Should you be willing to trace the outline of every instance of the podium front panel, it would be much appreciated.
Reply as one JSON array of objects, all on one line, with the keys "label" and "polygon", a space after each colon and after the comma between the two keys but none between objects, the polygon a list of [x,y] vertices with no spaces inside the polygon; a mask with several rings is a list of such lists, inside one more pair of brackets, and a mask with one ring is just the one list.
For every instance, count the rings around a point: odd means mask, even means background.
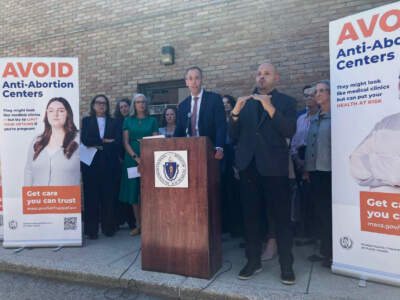
[{"label": "podium front panel", "polygon": [[[142,268],[146,270],[170,273],[202,278],[209,278],[221,267],[221,237],[219,211],[219,161],[209,157],[213,154],[211,143],[204,137],[190,138],[151,139],[141,141],[141,147],[142,175],[141,180],[142,244]],[[155,188],[155,166],[154,151],[187,151],[188,188],[165,187]]]}]

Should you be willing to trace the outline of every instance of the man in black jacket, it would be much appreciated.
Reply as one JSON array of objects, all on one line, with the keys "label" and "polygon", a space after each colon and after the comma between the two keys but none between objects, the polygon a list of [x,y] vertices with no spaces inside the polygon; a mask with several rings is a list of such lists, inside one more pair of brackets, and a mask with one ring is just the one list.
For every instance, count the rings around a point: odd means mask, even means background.
[{"label": "man in black jacket", "polygon": [[263,232],[262,228],[267,220],[263,219],[261,211],[263,207],[271,208],[277,237],[279,260],[281,267],[281,281],[285,284],[295,284],[295,277],[292,267],[293,263],[292,248],[292,234],[290,226],[290,204],[288,174],[288,168],[289,154],[286,139],[292,137],[296,129],[296,101],[292,98],[277,91],[275,87],[279,79],[279,75],[273,64],[265,63],[259,66],[256,77],[257,88],[252,95],[239,98],[233,110],[229,124],[229,133],[232,138],[237,140],[236,164],[240,173],[240,185],[245,225],[246,249],[247,264],[239,273],[239,279],[247,279],[262,270],[261,259]]}]

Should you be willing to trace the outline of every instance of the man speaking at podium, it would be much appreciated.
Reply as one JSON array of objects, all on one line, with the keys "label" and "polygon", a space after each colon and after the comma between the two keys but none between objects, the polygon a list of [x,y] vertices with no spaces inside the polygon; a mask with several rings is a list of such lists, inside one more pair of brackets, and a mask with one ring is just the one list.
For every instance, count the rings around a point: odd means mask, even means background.
[{"label": "man speaking at podium", "polygon": [[239,273],[239,279],[247,279],[262,270],[261,257],[263,234],[262,228],[266,221],[262,218],[261,209],[266,206],[271,212],[272,218],[275,223],[275,231],[277,239],[279,258],[281,269],[281,281],[285,284],[295,284],[295,276],[292,268],[293,260],[291,251],[292,247],[292,234],[290,226],[290,205],[288,171],[289,154],[286,139],[292,137],[296,130],[296,103],[294,99],[277,91],[275,87],[279,78],[279,74],[273,65],[265,62],[258,67],[256,78],[256,89],[253,94],[239,98],[231,114],[231,118],[229,122],[229,132],[231,137],[237,140],[236,165],[239,170],[240,180],[240,190],[245,226],[246,250],[247,264]]},{"label": "man speaking at podium", "polygon": [[224,107],[221,96],[213,92],[205,91],[202,87],[202,79],[203,81],[202,71],[199,67],[194,66],[187,69],[185,75],[186,84],[192,94],[179,104],[178,110],[177,123],[174,135],[175,137],[196,136],[208,136],[214,144],[216,149],[215,158],[219,160],[223,158],[223,147],[225,143],[226,135],[226,123]]}]

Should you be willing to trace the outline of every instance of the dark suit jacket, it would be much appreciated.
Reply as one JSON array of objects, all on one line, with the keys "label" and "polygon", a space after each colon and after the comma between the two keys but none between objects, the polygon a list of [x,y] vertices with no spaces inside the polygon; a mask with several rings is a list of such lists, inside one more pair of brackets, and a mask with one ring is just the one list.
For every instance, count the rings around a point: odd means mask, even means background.
[{"label": "dark suit jacket", "polygon": [[249,99],[239,114],[239,118],[235,123],[231,117],[229,124],[229,133],[232,138],[237,140],[236,165],[240,171],[246,169],[254,157],[258,172],[264,176],[288,176],[288,162],[289,158],[288,149],[286,138],[291,138],[294,134],[296,130],[296,100],[275,90],[271,92],[272,97],[271,101],[276,110],[272,119],[267,112],[263,108],[260,102],[254,99]]},{"label": "dark suit jacket", "polygon": [[114,142],[110,143],[102,143],[102,139],[100,137],[97,119],[95,116],[91,116],[83,118],[82,123],[81,136],[81,140],[84,145],[88,147],[103,146],[103,150],[97,151],[92,163],[91,167],[101,164],[101,167],[107,168],[109,170],[118,170],[120,164],[118,158],[121,150],[122,144],[122,135],[121,124],[119,121],[109,117],[106,118],[104,138],[107,139],[114,139]]},{"label": "dark suit jacket", "polygon": [[[199,136],[208,136],[216,147],[224,147],[226,135],[226,121],[224,108],[221,96],[215,93],[203,90],[199,115],[198,118]],[[179,104],[176,128],[174,135],[176,137],[185,137],[188,124],[188,115],[191,110],[191,95]],[[189,135],[191,131],[190,124],[189,125]]]}]

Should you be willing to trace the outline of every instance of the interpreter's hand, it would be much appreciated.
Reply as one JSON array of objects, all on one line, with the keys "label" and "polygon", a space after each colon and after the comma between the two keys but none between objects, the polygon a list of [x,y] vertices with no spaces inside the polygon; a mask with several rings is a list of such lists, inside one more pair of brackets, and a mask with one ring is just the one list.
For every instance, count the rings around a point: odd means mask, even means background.
[{"label": "interpreter's hand", "polygon": [[271,100],[272,96],[271,95],[267,95],[253,94],[252,96],[253,98],[261,103],[265,111],[266,110],[269,114],[271,118],[272,118],[275,112],[275,107],[272,105]]},{"label": "interpreter's hand", "polygon": [[310,183],[310,179],[309,174],[308,172],[304,172],[302,176],[302,179],[308,182],[309,183]]},{"label": "interpreter's hand", "polygon": [[253,97],[250,95],[248,96],[243,96],[238,98],[236,103],[232,111],[232,114],[239,114],[242,109],[247,101]]},{"label": "interpreter's hand", "polygon": [[264,106],[266,105],[268,106],[272,106],[271,100],[272,96],[271,95],[267,95],[253,94],[252,97],[253,98],[258,101]]},{"label": "interpreter's hand", "polygon": [[215,155],[215,159],[220,160],[223,158],[224,154],[222,149],[217,149]]},{"label": "interpreter's hand", "polygon": [[104,143],[110,143],[114,142],[114,139],[107,139],[103,138],[102,141]]}]

